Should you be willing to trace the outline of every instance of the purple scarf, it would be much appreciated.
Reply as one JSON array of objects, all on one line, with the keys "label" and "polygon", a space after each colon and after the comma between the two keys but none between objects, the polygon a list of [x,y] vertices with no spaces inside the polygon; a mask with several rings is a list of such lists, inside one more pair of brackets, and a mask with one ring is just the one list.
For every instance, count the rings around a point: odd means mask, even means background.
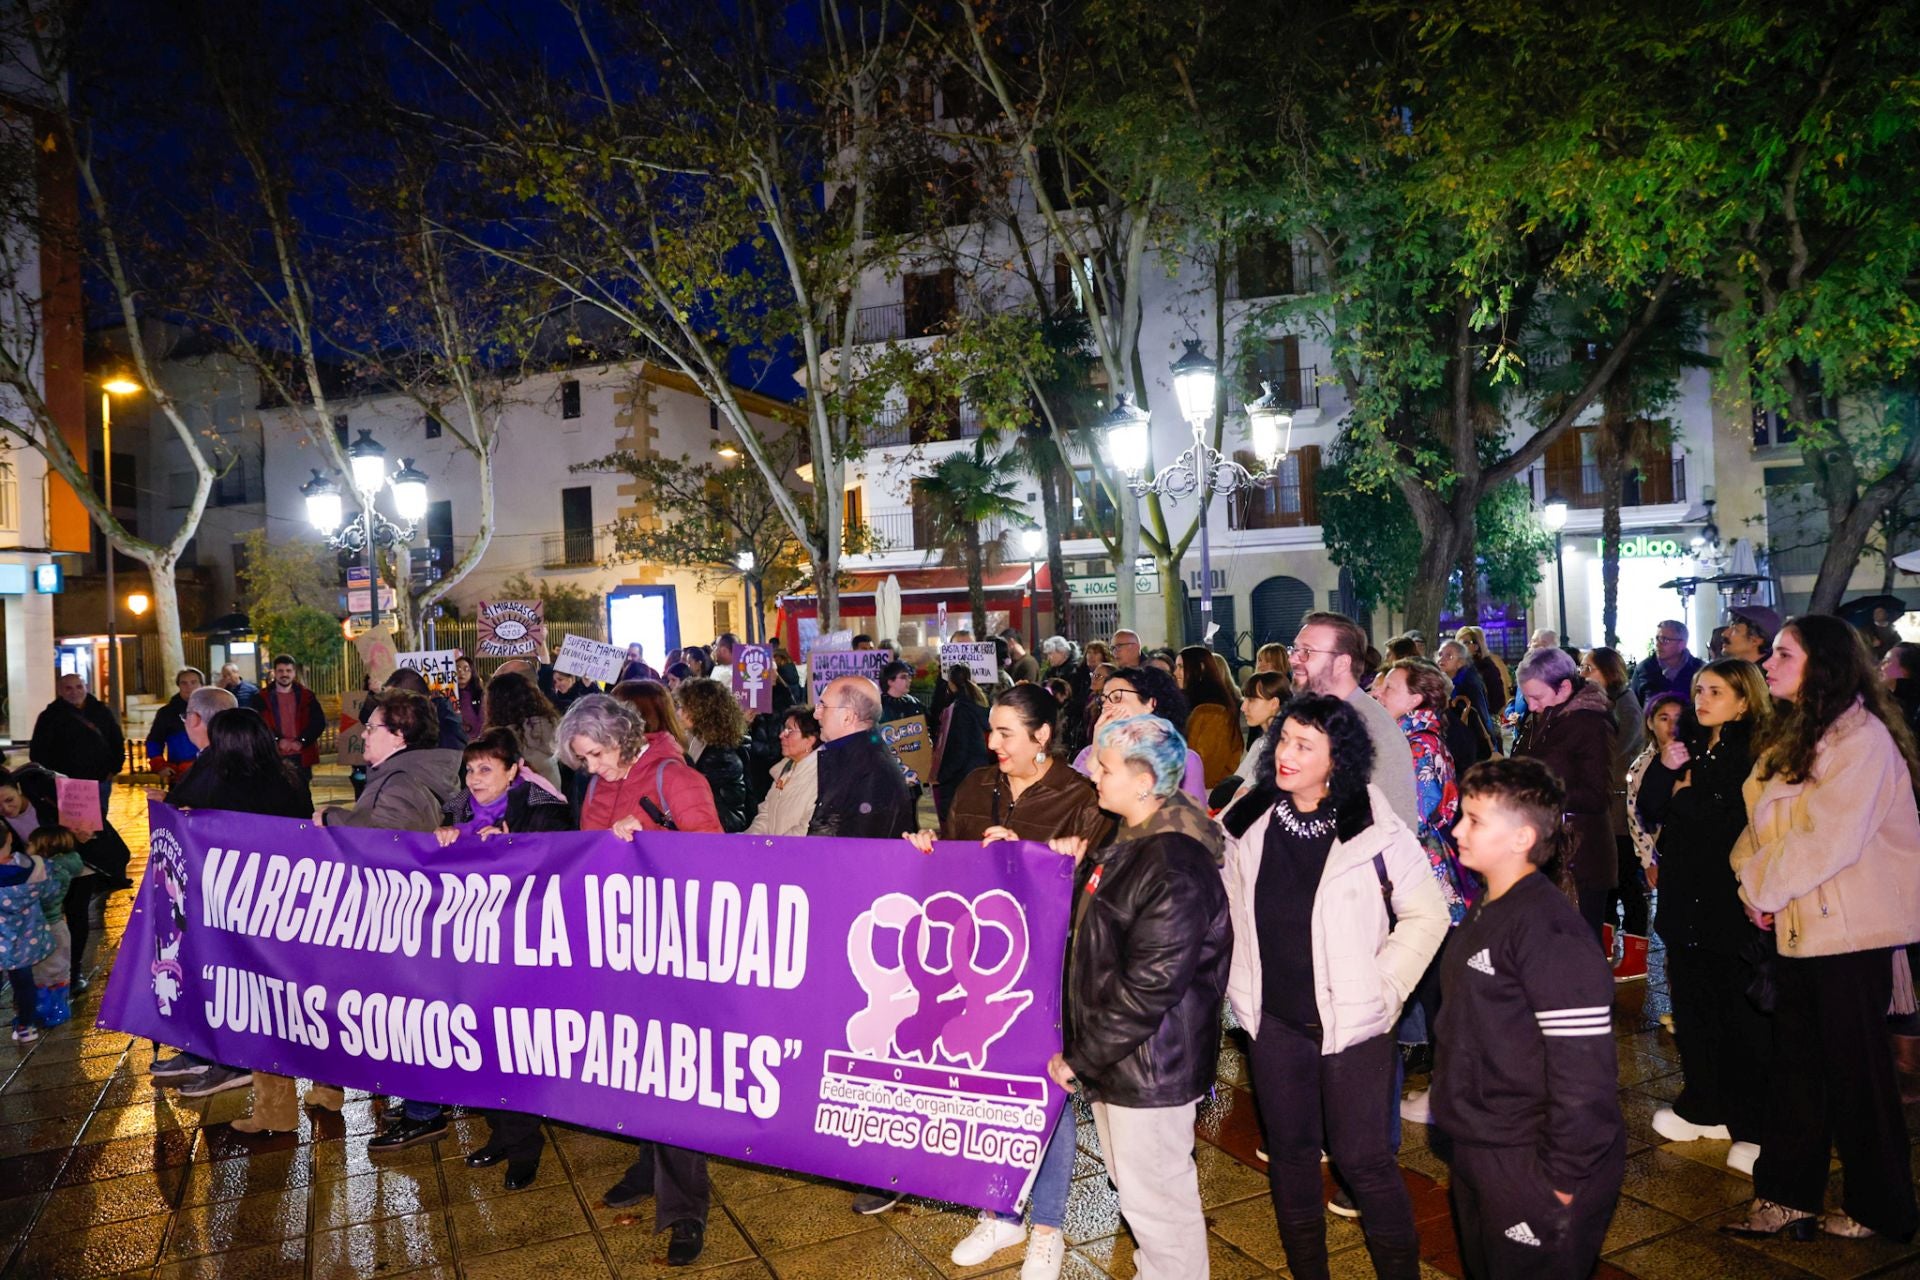
[{"label": "purple scarf", "polygon": [[[484,804],[469,792],[469,804],[472,815],[469,821],[458,825],[464,834],[474,834],[487,827],[496,825],[503,820],[513,789],[512,785],[491,804]],[[525,785],[517,782],[513,786]]]}]

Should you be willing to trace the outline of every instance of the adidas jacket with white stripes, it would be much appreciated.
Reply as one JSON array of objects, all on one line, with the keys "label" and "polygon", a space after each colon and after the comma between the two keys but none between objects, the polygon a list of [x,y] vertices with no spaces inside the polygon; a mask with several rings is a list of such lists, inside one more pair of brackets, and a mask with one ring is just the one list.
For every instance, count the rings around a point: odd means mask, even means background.
[{"label": "adidas jacket with white stripes", "polygon": [[1573,1192],[1603,1171],[1625,1128],[1618,1100],[1617,1060],[1610,1015],[1615,983],[1592,931],[1547,874],[1529,874],[1498,899],[1478,902],[1450,938],[1442,960],[1442,995],[1435,1039],[1436,1061],[1431,1099],[1434,1124],[1458,1145],[1530,1148],[1554,1189]]}]

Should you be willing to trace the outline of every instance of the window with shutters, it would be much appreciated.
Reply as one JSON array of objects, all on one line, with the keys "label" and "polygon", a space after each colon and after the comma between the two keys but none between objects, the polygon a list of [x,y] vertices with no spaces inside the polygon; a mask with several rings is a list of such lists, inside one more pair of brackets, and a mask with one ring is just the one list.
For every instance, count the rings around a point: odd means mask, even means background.
[{"label": "window with shutters", "polygon": [[[1316,484],[1320,461],[1319,446],[1305,446],[1290,453],[1278,466],[1271,483],[1234,494],[1229,509],[1229,528],[1239,530],[1312,527],[1319,524]],[[1257,472],[1261,464],[1249,449],[1235,453],[1235,460],[1250,471]]]},{"label": "window with shutters", "polygon": [[581,401],[581,385],[578,379],[566,379],[560,385],[561,410],[563,419],[578,419],[582,416]]},{"label": "window with shutters", "polygon": [[[1544,497],[1559,496],[1575,509],[1599,509],[1605,506],[1606,490],[1599,455],[1599,427],[1583,427],[1565,433],[1549,447],[1544,463]],[[1666,504],[1685,499],[1685,457],[1674,449],[1670,425],[1664,421],[1645,424],[1639,435],[1642,445],[1629,460],[1622,486],[1621,506],[1631,507]]]},{"label": "window with shutters", "polygon": [[956,274],[951,268],[932,273],[905,275],[902,279],[906,337],[913,338],[926,336],[941,329],[955,312],[956,290]]},{"label": "window with shutters", "polygon": [[859,530],[863,529],[867,522],[864,510],[864,489],[858,486],[846,488],[843,493],[843,538],[852,538]]}]

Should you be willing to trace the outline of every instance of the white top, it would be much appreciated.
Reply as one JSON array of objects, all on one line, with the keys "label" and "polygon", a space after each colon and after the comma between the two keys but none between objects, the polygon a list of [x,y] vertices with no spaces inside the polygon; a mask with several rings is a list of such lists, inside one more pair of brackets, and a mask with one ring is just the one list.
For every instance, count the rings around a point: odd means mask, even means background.
[{"label": "white top", "polygon": [[817,749],[796,762],[784,759],[774,769],[772,786],[745,834],[788,836],[807,836],[817,797],[818,778],[817,769],[818,753]]}]

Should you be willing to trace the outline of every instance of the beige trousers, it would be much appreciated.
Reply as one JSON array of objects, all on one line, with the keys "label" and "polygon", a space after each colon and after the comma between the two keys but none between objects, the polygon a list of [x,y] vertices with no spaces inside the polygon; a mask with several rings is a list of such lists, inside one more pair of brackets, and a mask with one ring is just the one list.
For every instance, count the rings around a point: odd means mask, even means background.
[{"label": "beige trousers", "polygon": [[1206,1280],[1209,1274],[1208,1239],[1193,1156],[1196,1103],[1160,1108],[1128,1108],[1094,1101],[1092,1109],[1102,1151],[1119,1196],[1120,1206],[1136,1242],[1135,1262],[1138,1280]]}]

